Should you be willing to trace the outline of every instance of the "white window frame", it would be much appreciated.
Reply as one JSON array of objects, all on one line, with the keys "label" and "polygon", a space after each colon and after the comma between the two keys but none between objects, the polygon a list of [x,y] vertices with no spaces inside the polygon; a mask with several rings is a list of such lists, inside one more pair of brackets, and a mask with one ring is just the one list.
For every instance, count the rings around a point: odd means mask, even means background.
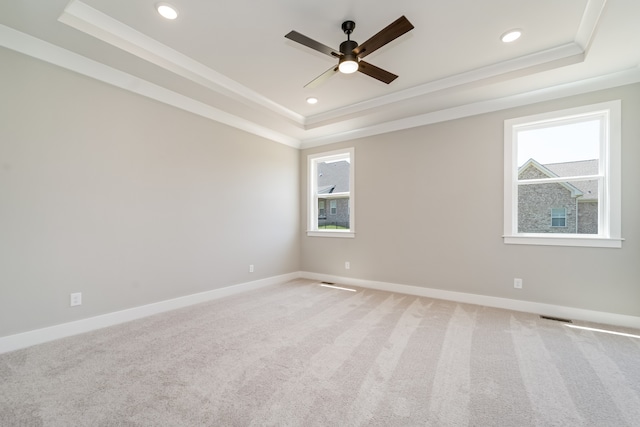
[{"label": "white window frame", "polygon": [[[512,244],[622,248],[621,225],[621,100],[606,102],[524,117],[504,120],[504,244]],[[599,174],[593,177],[599,180],[598,234],[532,233],[518,233],[518,192],[517,138],[519,130],[547,127],[555,122],[573,120],[581,121],[592,118],[602,119],[599,167]],[[535,180],[527,180],[528,183],[535,183]]]},{"label": "white window frame", "polygon": [[[355,237],[355,165],[354,148],[348,148],[339,150],[314,154],[308,156],[308,163],[307,220],[307,236],[318,237],[334,237],[351,238]],[[318,195],[317,190],[317,179],[318,175],[317,168],[317,164],[321,162],[332,161],[338,161],[349,157],[350,166],[349,187],[350,192],[344,193],[335,193]],[[318,229],[318,199],[320,198],[328,200],[342,198],[349,197],[349,223],[350,227],[348,230],[332,229]],[[329,214],[325,204],[325,212]]]}]

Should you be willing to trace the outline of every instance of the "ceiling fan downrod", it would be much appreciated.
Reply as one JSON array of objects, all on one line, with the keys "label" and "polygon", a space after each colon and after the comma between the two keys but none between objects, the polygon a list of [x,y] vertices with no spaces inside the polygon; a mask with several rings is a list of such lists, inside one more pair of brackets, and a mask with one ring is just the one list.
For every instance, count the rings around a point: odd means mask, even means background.
[{"label": "ceiling fan downrod", "polygon": [[352,53],[354,49],[358,46],[358,42],[350,40],[350,35],[355,28],[355,22],[349,20],[342,23],[342,28],[343,32],[347,35],[347,40],[341,43],[339,48],[340,52],[344,55],[349,55],[351,59],[357,61],[356,56]]},{"label": "ceiling fan downrod", "polygon": [[346,74],[358,71],[382,82],[388,84],[395,80],[398,76],[364,61],[363,58],[390,42],[401,36],[414,28],[405,16],[402,16],[387,26],[360,45],[349,38],[355,27],[355,22],[348,20],[343,22],[341,28],[347,36],[347,40],[341,43],[338,50],[329,47],[293,30],[286,34],[286,38],[334,58],[338,58],[338,66],[333,66],[303,87],[312,88],[317,86],[339,71]]}]

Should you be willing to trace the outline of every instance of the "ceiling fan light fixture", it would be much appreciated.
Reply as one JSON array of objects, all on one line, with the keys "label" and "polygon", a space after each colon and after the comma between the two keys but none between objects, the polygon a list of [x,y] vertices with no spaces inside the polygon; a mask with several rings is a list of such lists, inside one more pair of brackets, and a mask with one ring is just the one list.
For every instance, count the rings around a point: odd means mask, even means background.
[{"label": "ceiling fan light fixture", "polygon": [[398,76],[364,61],[363,58],[390,42],[396,39],[414,28],[404,15],[393,22],[360,45],[350,37],[355,27],[355,21],[343,21],[342,30],[347,36],[347,40],[341,43],[338,51],[295,31],[291,31],[284,37],[329,56],[334,59],[338,58],[338,64],[333,66],[303,87],[308,88],[314,88],[338,72],[346,74],[360,72],[384,83],[388,84],[395,80]]},{"label": "ceiling fan light fixture", "polygon": [[339,71],[344,74],[350,74],[358,71],[359,66],[355,55],[344,55],[339,62]]},{"label": "ceiling fan light fixture", "polygon": [[156,8],[159,14],[163,17],[167,19],[172,20],[176,19],[178,15],[178,12],[176,8],[169,4],[160,2],[162,3],[156,3]]}]

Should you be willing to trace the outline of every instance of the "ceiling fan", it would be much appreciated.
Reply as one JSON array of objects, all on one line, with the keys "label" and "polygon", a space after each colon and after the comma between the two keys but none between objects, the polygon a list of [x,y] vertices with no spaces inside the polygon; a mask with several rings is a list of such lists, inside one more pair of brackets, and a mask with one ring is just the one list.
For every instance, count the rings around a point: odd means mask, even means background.
[{"label": "ceiling fan", "polygon": [[358,71],[385,83],[389,84],[399,76],[361,60],[366,56],[411,30],[415,28],[404,15],[402,16],[360,45],[355,41],[351,40],[350,36],[355,28],[355,22],[349,20],[342,23],[342,29],[347,36],[347,40],[341,43],[338,51],[314,40],[295,31],[288,32],[285,37],[310,48],[338,59],[338,65],[332,67],[304,86],[306,88],[316,87],[332,76],[338,71],[347,74]]}]

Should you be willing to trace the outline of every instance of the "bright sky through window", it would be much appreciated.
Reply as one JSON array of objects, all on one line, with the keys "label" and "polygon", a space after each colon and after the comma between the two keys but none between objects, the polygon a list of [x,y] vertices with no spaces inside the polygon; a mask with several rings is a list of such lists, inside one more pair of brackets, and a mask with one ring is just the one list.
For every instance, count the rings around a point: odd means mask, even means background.
[{"label": "bright sky through window", "polygon": [[600,120],[587,121],[537,129],[522,130],[518,132],[518,166],[522,166],[526,161],[532,158],[542,164],[557,163],[584,160],[599,159],[600,141]]}]

